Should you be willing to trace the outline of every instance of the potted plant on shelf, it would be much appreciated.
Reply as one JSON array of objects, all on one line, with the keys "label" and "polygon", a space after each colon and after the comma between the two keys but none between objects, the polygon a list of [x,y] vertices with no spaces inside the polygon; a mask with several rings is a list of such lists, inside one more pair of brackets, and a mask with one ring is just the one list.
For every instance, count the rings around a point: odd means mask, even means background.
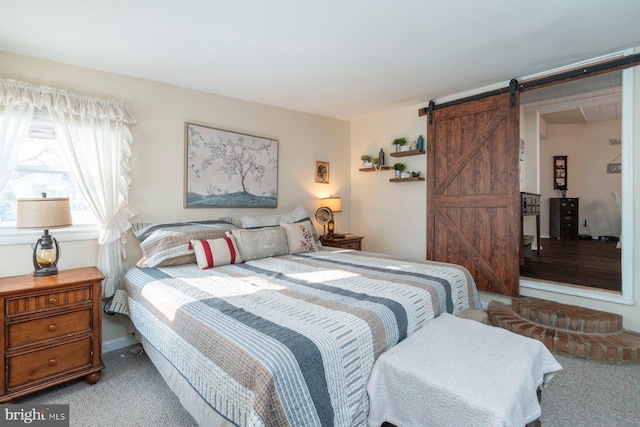
[{"label": "potted plant on shelf", "polygon": [[394,171],[395,169],[395,174],[396,178],[401,178],[402,171],[405,170],[406,166],[404,163],[395,163],[393,166]]},{"label": "potted plant on shelf", "polygon": [[368,168],[373,167],[372,158],[372,156],[368,154],[363,154],[360,159],[363,161],[363,168]]},{"label": "potted plant on shelf", "polygon": [[401,137],[393,140],[392,145],[395,145],[396,149],[396,152],[398,152],[401,150],[401,146],[405,145],[407,142],[406,138],[402,137]]}]

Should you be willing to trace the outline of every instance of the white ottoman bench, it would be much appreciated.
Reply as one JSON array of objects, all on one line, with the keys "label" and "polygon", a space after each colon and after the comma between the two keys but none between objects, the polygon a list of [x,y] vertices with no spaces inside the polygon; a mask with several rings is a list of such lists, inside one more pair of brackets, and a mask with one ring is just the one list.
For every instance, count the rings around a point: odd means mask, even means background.
[{"label": "white ottoman bench", "polygon": [[378,427],[386,422],[400,427],[523,426],[539,418],[541,411],[537,391],[539,386],[546,384],[561,367],[549,351],[541,342],[498,328],[448,314],[442,314],[381,356],[375,363],[368,385],[370,401],[369,427]]}]

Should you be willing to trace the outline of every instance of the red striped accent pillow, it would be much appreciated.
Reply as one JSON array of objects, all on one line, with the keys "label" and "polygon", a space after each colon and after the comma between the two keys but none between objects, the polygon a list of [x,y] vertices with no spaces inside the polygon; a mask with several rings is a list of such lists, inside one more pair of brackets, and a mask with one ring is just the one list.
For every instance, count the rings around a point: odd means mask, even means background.
[{"label": "red striped accent pillow", "polygon": [[208,240],[191,240],[190,243],[194,250],[198,266],[202,269],[208,269],[218,266],[244,262],[240,256],[233,236],[226,236],[223,238]]}]

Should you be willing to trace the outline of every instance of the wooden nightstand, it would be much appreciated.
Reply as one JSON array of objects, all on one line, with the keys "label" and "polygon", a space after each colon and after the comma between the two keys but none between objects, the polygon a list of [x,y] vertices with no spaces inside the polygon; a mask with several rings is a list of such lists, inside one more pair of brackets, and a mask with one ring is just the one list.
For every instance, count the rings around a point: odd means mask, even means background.
[{"label": "wooden nightstand", "polygon": [[331,238],[326,236],[322,236],[321,239],[322,245],[332,247],[348,249],[362,250],[361,244],[363,236],[347,235],[343,238]]},{"label": "wooden nightstand", "polygon": [[18,397],[53,385],[84,376],[89,384],[96,384],[104,367],[101,359],[101,282],[104,277],[96,267],[60,271],[58,275],[35,278],[30,274],[26,275],[0,278],[0,316],[2,320],[0,358],[0,403],[9,402]]}]

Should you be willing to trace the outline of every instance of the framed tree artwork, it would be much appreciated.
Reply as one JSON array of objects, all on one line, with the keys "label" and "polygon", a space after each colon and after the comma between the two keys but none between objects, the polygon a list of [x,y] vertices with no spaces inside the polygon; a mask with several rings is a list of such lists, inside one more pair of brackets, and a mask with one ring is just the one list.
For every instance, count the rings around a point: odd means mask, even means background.
[{"label": "framed tree artwork", "polygon": [[185,123],[185,187],[184,204],[185,208],[210,207],[277,207],[278,183],[278,141],[271,139],[228,131],[189,123]]}]

